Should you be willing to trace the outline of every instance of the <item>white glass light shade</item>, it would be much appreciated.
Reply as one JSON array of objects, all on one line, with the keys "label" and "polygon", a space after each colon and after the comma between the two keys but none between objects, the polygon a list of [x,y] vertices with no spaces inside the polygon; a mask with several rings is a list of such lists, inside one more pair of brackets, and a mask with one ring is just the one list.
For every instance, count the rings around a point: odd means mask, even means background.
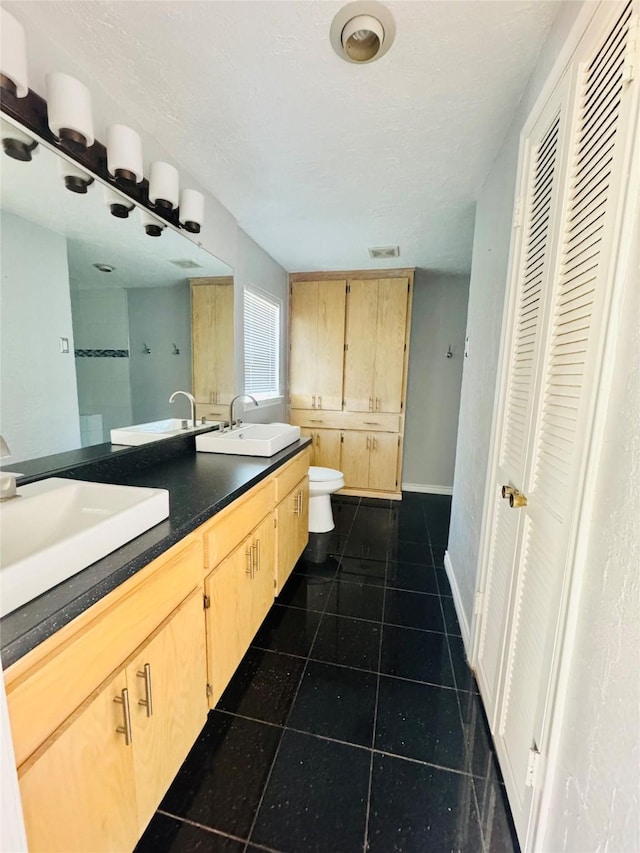
[{"label": "white glass light shade", "polygon": [[172,209],[178,205],[179,197],[179,176],[177,170],[171,165],[161,161],[155,161],[150,164],[149,183],[149,199],[153,204],[166,209]]},{"label": "white glass light shade", "polygon": [[25,97],[28,93],[28,82],[25,33],[21,24],[8,12],[2,7],[0,21],[0,73],[2,77],[2,87],[11,91],[19,98]]},{"label": "white glass light shade", "polygon": [[201,193],[193,189],[186,188],[180,191],[180,203],[179,216],[180,222],[186,230],[192,233],[199,233],[203,222],[204,214],[204,197]]},{"label": "white glass light shade", "polygon": [[90,92],[86,86],[71,76],[61,72],[51,72],[46,75],[46,91],[48,118],[49,127],[56,136],[68,143],[80,147],[90,147],[94,142],[94,133],[92,116]]},{"label": "white glass light shade", "polygon": [[140,208],[140,218],[145,231],[148,236],[156,237],[161,236],[162,232],[166,227],[166,223],[156,217],[143,208]]},{"label": "white glass light shade", "polygon": [[107,162],[108,170],[113,177],[130,182],[139,183],[143,178],[143,163],[142,140],[138,133],[127,126],[120,124],[114,124],[107,127]]}]

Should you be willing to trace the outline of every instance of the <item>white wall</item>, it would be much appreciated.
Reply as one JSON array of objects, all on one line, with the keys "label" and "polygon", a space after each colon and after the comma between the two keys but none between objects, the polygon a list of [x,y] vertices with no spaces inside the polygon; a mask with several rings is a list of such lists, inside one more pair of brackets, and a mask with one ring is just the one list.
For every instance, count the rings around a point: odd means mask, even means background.
[{"label": "white wall", "polygon": [[472,606],[478,567],[484,496],[494,403],[508,262],[520,132],[582,6],[577,2],[562,5],[507,135],[481,191],[477,204],[466,334],[469,338],[469,357],[464,361],[448,553],[468,625],[472,620]]},{"label": "white wall", "polygon": [[[422,269],[417,269],[413,296],[402,485],[405,490],[446,491],[453,486],[457,428],[464,355],[464,344],[470,277],[432,274]],[[451,359],[445,357],[449,346],[454,354]]]},{"label": "white wall", "polygon": [[[168,399],[175,390],[192,391],[191,356],[191,315],[189,282],[170,287],[146,288],[131,288],[127,290],[129,325],[130,353],[129,363],[131,384],[132,423],[142,423],[172,417],[191,417],[190,408],[185,398],[178,398],[172,405]],[[180,351],[179,356],[173,353],[174,342]],[[144,342],[152,351],[148,354],[144,352]]]},{"label": "white wall", "polygon": [[541,849],[551,851],[610,851],[636,853],[640,848],[640,531],[640,271],[638,196],[640,169],[640,149],[636,148],[635,187],[629,189],[636,206],[635,227],[631,216],[625,218],[636,243],[629,261],[624,296],[613,322],[617,337],[610,398],[601,400],[600,409],[607,414],[589,529],[586,557],[566,643],[571,649],[561,710],[564,716],[558,739],[554,782],[548,792],[548,821]]},{"label": "white wall", "polygon": [[[1,229],[2,280],[0,294],[0,341],[2,346],[0,364],[0,430],[12,452],[11,465],[26,459],[61,452],[80,446],[80,433],[67,257],[66,238],[6,212],[1,212]],[[69,353],[60,353],[60,337],[69,338]]]}]

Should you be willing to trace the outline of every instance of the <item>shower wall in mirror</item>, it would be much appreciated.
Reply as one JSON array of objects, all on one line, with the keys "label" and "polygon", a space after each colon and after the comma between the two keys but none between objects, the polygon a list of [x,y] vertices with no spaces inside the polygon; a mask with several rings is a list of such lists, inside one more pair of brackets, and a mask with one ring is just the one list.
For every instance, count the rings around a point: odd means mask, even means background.
[{"label": "shower wall in mirror", "polygon": [[[188,417],[188,406],[184,398],[170,405],[168,399],[173,390],[193,390],[192,366],[190,278],[229,282],[232,269],[169,227],[158,237],[147,236],[137,208],[125,220],[112,216],[105,200],[103,185],[96,180],[84,196],[65,190],[58,155],[40,144],[31,162],[19,162],[0,153],[1,250],[0,327],[0,431],[12,450],[12,463],[109,441],[109,429],[169,417]],[[233,370],[233,323],[218,332],[226,344],[217,350],[229,357],[229,370]],[[212,349],[217,333],[211,332]]]}]

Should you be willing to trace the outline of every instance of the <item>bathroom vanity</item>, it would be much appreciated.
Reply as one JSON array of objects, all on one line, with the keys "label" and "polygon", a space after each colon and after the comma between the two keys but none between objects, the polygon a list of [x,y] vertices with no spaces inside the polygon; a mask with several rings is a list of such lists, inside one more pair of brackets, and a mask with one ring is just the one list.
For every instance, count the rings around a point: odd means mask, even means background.
[{"label": "bathroom vanity", "polygon": [[134,847],[222,693],[307,542],[309,442],[304,438],[269,459],[184,452],[157,465],[117,474],[120,483],[168,488],[171,507],[170,518],[1,621],[5,680],[29,850],[129,850]]}]

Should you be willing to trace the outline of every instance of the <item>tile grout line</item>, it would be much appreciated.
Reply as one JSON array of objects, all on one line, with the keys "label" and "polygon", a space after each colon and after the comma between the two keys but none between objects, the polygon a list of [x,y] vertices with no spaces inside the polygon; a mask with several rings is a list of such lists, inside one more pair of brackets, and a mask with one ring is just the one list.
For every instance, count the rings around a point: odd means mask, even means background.
[{"label": "tile grout line", "polygon": [[[318,621],[312,642],[309,646],[309,652],[305,659],[305,663],[300,676],[296,690],[293,696],[283,725],[282,730],[262,791],[247,837],[244,853],[247,853],[249,844],[252,843],[252,837],[264,799],[277,759],[279,755],[285,734],[288,729],[287,725],[302,685],[310,660],[310,654],[318,635],[324,614],[323,610]],[[360,500],[358,500],[355,513],[346,538],[347,541],[358,511],[360,504]],[[335,582],[335,575],[330,584],[329,594],[325,603],[325,610]],[[340,557],[338,560],[338,567],[340,564]]]}]

